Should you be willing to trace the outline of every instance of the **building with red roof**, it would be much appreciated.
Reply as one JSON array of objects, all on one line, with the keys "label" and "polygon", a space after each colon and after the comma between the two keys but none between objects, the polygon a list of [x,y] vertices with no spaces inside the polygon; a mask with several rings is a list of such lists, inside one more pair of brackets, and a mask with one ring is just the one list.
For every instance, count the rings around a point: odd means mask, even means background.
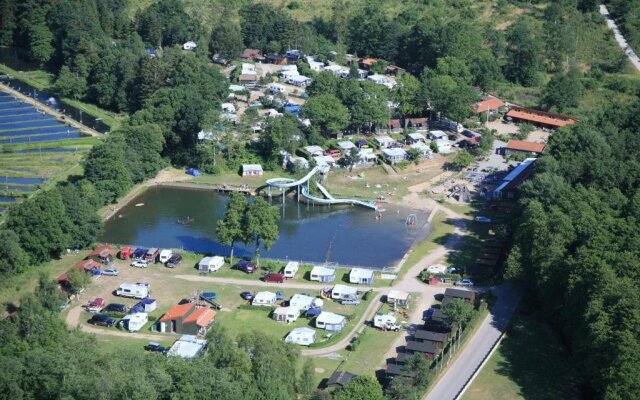
[{"label": "building with red roof", "polygon": [[198,307],[193,303],[188,303],[175,306],[172,308],[159,319],[159,328],[160,332],[196,335],[202,335],[206,333],[215,319],[216,312],[207,307]]},{"label": "building with red roof", "polygon": [[505,148],[505,156],[519,154],[529,154],[533,153],[540,156],[543,152],[546,144],[517,140],[509,140]]},{"label": "building with red roof", "polygon": [[103,245],[96,248],[86,259],[92,259],[97,262],[107,265],[111,263],[114,259],[116,255],[116,251],[107,245]]},{"label": "building with red roof", "polygon": [[573,124],[577,122],[575,118],[568,116],[531,109],[515,106],[514,106],[505,114],[505,119],[516,122],[529,123],[540,127],[554,129]]},{"label": "building with red roof", "polygon": [[495,111],[505,106],[505,103],[501,99],[491,96],[487,96],[473,106],[474,112],[479,114],[481,113]]},{"label": "building with red roof", "polygon": [[94,270],[99,270],[101,265],[101,264],[96,261],[93,259],[86,259],[88,260],[83,260],[75,264],[74,268],[80,270],[87,272],[90,272]]}]

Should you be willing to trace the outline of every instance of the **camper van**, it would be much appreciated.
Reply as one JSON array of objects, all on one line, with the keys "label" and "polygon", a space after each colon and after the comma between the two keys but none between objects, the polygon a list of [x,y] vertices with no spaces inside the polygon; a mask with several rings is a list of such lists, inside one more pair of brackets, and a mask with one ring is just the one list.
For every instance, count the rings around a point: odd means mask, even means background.
[{"label": "camper van", "polygon": [[397,324],[397,318],[393,315],[389,314],[377,313],[375,314],[373,324],[374,326],[383,330],[390,330],[397,331],[400,329],[400,325]]},{"label": "camper van", "polygon": [[165,263],[173,256],[172,250],[168,249],[164,249],[160,251],[159,258],[159,262],[164,264]]},{"label": "camper van", "polygon": [[149,296],[150,288],[148,284],[144,284],[136,283],[135,284],[129,283],[122,283],[116,291],[117,296],[134,298],[141,299],[145,298]]}]

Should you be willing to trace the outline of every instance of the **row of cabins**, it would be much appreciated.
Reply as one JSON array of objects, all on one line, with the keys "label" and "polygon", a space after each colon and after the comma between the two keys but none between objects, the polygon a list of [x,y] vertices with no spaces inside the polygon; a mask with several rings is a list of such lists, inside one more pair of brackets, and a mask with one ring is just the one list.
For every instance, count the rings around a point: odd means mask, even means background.
[{"label": "row of cabins", "polygon": [[[405,364],[408,359],[416,354],[420,354],[429,360],[433,360],[445,347],[451,337],[452,326],[446,323],[448,318],[446,314],[439,309],[430,309],[425,320],[425,325],[422,329],[417,329],[407,341],[403,352],[399,352],[394,359],[389,361],[385,370],[387,377],[392,378],[396,376],[407,376],[412,377],[413,371],[409,371],[405,369]],[[461,299],[466,302],[472,304],[475,300],[475,292],[466,289],[446,288],[442,304],[444,306],[454,299]],[[430,323],[433,320],[435,324]]]}]

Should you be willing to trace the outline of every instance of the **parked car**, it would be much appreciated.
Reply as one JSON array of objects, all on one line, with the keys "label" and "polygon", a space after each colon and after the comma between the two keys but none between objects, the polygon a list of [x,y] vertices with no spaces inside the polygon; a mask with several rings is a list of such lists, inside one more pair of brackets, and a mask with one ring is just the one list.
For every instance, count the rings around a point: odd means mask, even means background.
[{"label": "parked car", "polygon": [[245,300],[250,301],[252,300],[254,296],[251,292],[247,291],[243,291],[245,292],[240,293],[240,296]]},{"label": "parked car", "polygon": [[182,260],[182,258],[181,254],[178,253],[174,253],[169,259],[166,263],[166,266],[170,268],[173,268],[179,265]]},{"label": "parked car", "polygon": [[117,276],[119,275],[119,271],[116,269],[105,269],[107,270],[103,270],[101,274],[103,275],[112,276]]},{"label": "parked car", "polygon": [[141,268],[146,268],[148,265],[147,261],[143,260],[134,260],[131,264],[132,267]]},{"label": "parked car", "polygon": [[102,326],[111,327],[115,325],[116,321],[116,320],[104,314],[96,314],[92,316],[92,318],[88,322],[97,326]]},{"label": "parked car", "polygon": [[157,259],[159,255],[159,249],[157,248],[152,248],[148,250],[144,257],[145,260],[149,262],[155,262]]},{"label": "parked car", "polygon": [[490,223],[493,221],[490,218],[482,216],[476,216],[475,219],[476,222],[486,223]]},{"label": "parked car", "polygon": [[461,279],[455,282],[455,285],[458,286],[474,286],[474,282],[472,280],[465,278],[466,279]]},{"label": "parked car", "polygon": [[348,298],[350,299],[345,299],[341,300],[341,304],[344,305],[358,305],[362,302],[359,299],[355,298]]},{"label": "parked car", "polygon": [[284,293],[281,291],[276,291],[276,301],[279,301],[284,300]]},{"label": "parked car", "polygon": [[136,248],[136,249],[133,253],[132,258],[135,260],[145,259],[144,258],[148,250],[147,248]]},{"label": "parked car", "polygon": [[104,299],[101,298],[97,298],[93,300],[86,304],[86,310],[93,313],[101,311],[105,307],[105,303]]},{"label": "parked car", "polygon": [[165,347],[156,342],[150,342],[145,346],[145,350],[155,352],[165,353],[169,350]]},{"label": "parked car", "polygon": [[257,265],[254,263],[249,261],[243,260],[237,263],[236,267],[237,269],[243,271],[247,273],[254,273],[257,269]]},{"label": "parked car", "polygon": [[115,303],[110,303],[101,311],[105,312],[109,312],[126,313],[127,311],[127,306],[123,304]]}]

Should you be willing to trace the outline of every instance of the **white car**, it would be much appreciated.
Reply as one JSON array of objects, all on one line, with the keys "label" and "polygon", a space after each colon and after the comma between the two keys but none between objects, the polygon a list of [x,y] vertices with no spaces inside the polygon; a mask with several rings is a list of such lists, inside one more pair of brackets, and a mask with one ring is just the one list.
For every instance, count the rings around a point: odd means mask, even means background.
[{"label": "white car", "polygon": [[113,276],[117,276],[119,275],[119,271],[116,269],[106,269],[101,272],[101,275]]},{"label": "white car", "polygon": [[493,221],[490,218],[482,216],[479,216],[475,217],[475,219],[476,222],[486,223],[490,223]]},{"label": "white car", "polygon": [[140,268],[145,268],[149,265],[148,264],[146,261],[140,260],[136,260],[131,263],[132,268],[133,267]]},{"label": "white car", "polygon": [[439,264],[435,264],[426,268],[426,271],[429,273],[438,274],[442,274],[446,273],[447,269],[448,268],[444,265]]}]

